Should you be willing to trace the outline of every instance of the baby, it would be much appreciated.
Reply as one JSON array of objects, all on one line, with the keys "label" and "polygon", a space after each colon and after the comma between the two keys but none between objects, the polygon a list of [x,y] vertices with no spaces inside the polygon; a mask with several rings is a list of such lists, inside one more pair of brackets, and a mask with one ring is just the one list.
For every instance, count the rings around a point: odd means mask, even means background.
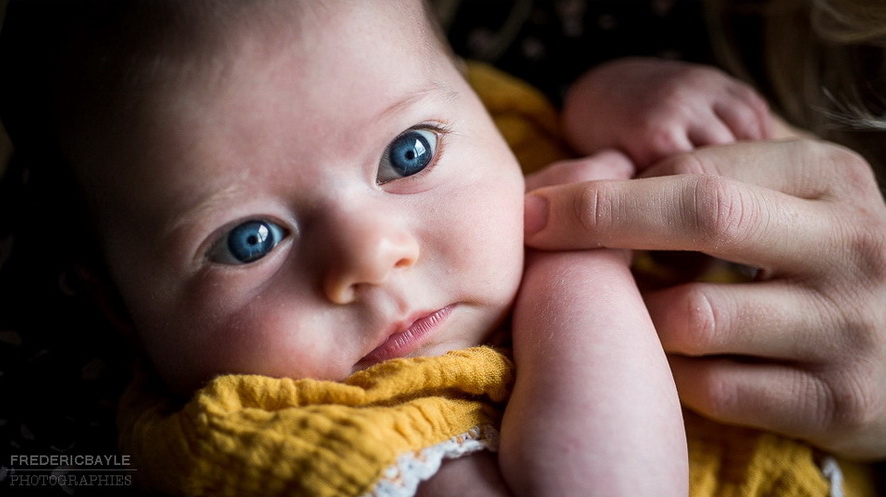
[{"label": "baby", "polygon": [[[403,358],[438,357],[484,344],[502,345],[502,330],[510,331],[518,374],[504,414],[498,459],[480,450],[445,463],[419,487],[423,495],[448,495],[468,488],[475,495],[686,495],[687,457],[680,407],[664,354],[628,268],[628,254],[610,249],[570,253],[533,253],[524,259],[524,178],[520,166],[435,28],[427,7],[417,0],[190,1],[64,3],[71,27],[65,35],[48,134],[79,185],[101,265],[92,272],[93,293],[118,296],[123,307],[113,318],[136,336],[154,372],[171,392],[185,398],[220,374],[341,382]],[[580,161],[556,164],[530,179],[531,188],[566,181],[628,178],[635,168],[625,155],[610,150]],[[35,131],[17,123],[14,108],[3,115],[14,138]],[[698,113],[692,127],[724,126],[716,113]],[[705,108],[716,95],[707,93],[685,104]],[[587,119],[605,122],[607,115],[589,115]]]}]

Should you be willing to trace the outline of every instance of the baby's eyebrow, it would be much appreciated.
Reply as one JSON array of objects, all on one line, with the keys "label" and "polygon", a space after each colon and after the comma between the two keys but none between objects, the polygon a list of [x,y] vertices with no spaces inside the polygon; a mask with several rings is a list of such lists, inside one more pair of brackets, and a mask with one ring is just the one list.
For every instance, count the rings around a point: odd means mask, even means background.
[{"label": "baby's eyebrow", "polygon": [[242,196],[245,190],[244,181],[237,181],[230,184],[224,188],[208,195],[203,199],[198,201],[176,218],[168,227],[164,227],[160,234],[160,240],[166,240],[174,237],[178,231],[189,225],[196,223],[208,217],[210,213],[218,210],[221,206],[228,205],[231,200]]},{"label": "baby's eyebrow", "polygon": [[378,119],[385,119],[404,111],[406,109],[417,102],[427,98],[439,96],[440,99],[447,102],[457,99],[458,93],[447,85],[437,80],[432,80],[429,85],[406,93],[403,98],[399,99],[380,111],[377,116]]},{"label": "baby's eyebrow", "polygon": [[[236,179],[223,188],[208,194],[185,209],[182,214],[161,229],[159,240],[164,241],[173,239],[179,231],[188,226],[201,222],[209,217],[212,213],[230,204],[232,200],[243,197],[248,181],[248,175],[244,172],[242,177]],[[376,115],[376,119],[387,119],[404,111],[416,103],[425,99],[437,99],[444,103],[457,99],[458,92],[440,81],[432,80],[428,85],[412,91],[405,92],[403,97],[380,110]]]}]

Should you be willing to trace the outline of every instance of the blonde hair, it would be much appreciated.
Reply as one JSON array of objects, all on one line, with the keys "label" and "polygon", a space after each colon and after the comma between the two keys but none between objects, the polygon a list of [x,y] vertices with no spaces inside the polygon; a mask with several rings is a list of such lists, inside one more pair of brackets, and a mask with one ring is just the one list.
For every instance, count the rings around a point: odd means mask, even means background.
[{"label": "blonde hair", "polygon": [[886,3],[868,0],[815,0],[812,20],[814,28],[827,39],[837,43],[848,44],[862,43],[886,46]]},{"label": "blonde hair", "polygon": [[[886,2],[875,0],[772,0],[761,2],[749,2],[738,0],[707,0],[706,4],[715,49],[725,65],[739,75],[755,82],[769,97],[775,110],[795,125],[812,131],[820,136],[849,146],[864,154],[881,174],[886,173],[886,141],[883,133],[886,129]],[[749,53],[731,23],[735,17],[747,19],[756,16],[764,40],[759,54]],[[759,62],[755,75],[748,67]]]}]

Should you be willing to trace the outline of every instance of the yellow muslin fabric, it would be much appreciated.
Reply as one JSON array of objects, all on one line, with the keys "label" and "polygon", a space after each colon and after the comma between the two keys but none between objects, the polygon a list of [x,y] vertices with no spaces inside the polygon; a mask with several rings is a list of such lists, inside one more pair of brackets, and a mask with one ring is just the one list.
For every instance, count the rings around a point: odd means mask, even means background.
[{"label": "yellow muslin fabric", "polygon": [[[684,414],[690,458],[690,496],[695,497],[793,497],[858,496],[873,497],[876,493],[869,468],[863,465],[842,461],[818,452],[810,446],[799,441],[754,429],[720,424],[686,410]],[[824,471],[829,465],[838,465],[840,475],[828,478]],[[835,490],[832,486],[842,487]]]},{"label": "yellow muslin fabric", "polygon": [[[361,496],[377,489],[379,481],[397,479],[399,474],[389,472],[405,454],[423,458],[424,449],[449,441],[458,445],[473,439],[485,440],[497,425],[513,379],[513,366],[505,353],[491,348],[478,347],[431,358],[397,359],[357,373],[341,383],[235,375],[216,378],[183,406],[174,404],[148,376],[141,377],[128,390],[121,402],[119,418],[121,451],[131,456],[141,485],[171,495],[200,496]],[[874,490],[866,466],[839,461],[840,474],[828,480],[821,468],[834,460],[798,441],[752,429],[719,424],[686,411],[691,497],[778,497],[874,496]],[[490,111],[497,125],[528,173],[551,162],[571,157],[572,152],[562,139],[555,109],[533,88],[487,65],[468,64],[467,77]],[[843,494],[831,488],[835,481]]]},{"label": "yellow muslin fabric", "polygon": [[205,496],[288,496],[338,497],[363,495],[369,492],[401,455],[417,453],[424,449],[460,436],[474,439],[487,436],[483,428],[497,425],[513,379],[512,362],[497,349],[480,347],[450,352],[441,356],[387,361],[352,375],[342,382],[282,379],[251,375],[226,375],[213,380],[182,407],[171,404],[170,397],[145,377],[129,388],[121,403],[121,450],[131,455],[137,481],[142,487],[172,495]]}]

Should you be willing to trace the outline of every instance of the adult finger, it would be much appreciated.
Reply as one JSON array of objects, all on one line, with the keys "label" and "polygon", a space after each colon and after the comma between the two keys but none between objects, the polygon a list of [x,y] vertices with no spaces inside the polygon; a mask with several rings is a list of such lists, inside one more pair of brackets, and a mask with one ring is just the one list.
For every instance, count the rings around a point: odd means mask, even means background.
[{"label": "adult finger", "polygon": [[791,140],[744,142],[700,149],[687,153],[670,156],[647,168],[640,176],[649,177],[690,174],[717,175],[768,188],[801,198],[814,199],[841,193],[834,190],[843,186],[854,188],[861,184],[869,183],[874,186],[871,167],[860,155],[846,148],[826,142],[806,139],[789,139]]},{"label": "adult finger", "polygon": [[603,246],[671,250],[698,250],[723,258],[755,266],[782,261],[800,261],[802,256],[811,256],[828,242],[835,243],[844,219],[840,218],[854,202],[864,203],[870,198],[881,198],[870,167],[860,156],[842,147],[808,140],[777,142],[746,142],[700,149],[663,160],[643,174],[655,177],[638,181],[567,185],[534,191],[527,199],[527,218],[536,220],[527,226],[527,245],[543,249],[577,249]]},{"label": "adult finger", "polygon": [[792,436],[822,432],[822,427],[830,423],[827,412],[822,412],[818,405],[804,405],[805,402],[832,395],[827,386],[816,377],[796,368],[774,362],[765,364],[757,360],[744,361],[739,357],[691,358],[671,354],[669,361],[681,400],[685,405],[710,418],[727,423],[762,428]]},{"label": "adult finger", "polygon": [[745,359],[738,357],[696,358],[669,356],[669,361],[681,400],[688,407],[708,417],[725,423],[755,427],[803,439],[837,454],[859,460],[877,460],[882,458],[883,451],[882,442],[886,429],[882,422],[872,421],[871,416],[878,416],[882,421],[882,411],[872,412],[877,406],[861,407],[872,398],[866,389],[869,385],[857,379],[875,374],[870,364],[859,362],[849,368],[831,369],[824,367],[798,368],[791,364],[772,362],[761,362],[755,358]]},{"label": "adult finger", "polygon": [[820,204],[757,186],[711,175],[683,175],[624,181],[613,181],[560,185],[537,190],[527,195],[526,210],[527,225],[526,242],[531,247],[547,250],[577,249],[602,247],[659,250],[693,250],[747,265],[790,272],[792,261],[805,270],[811,258],[820,253],[822,244],[834,237],[832,212]]},{"label": "adult finger", "polygon": [[664,348],[668,352],[689,356],[744,355],[784,361],[827,359],[834,337],[823,331],[833,329],[836,325],[831,319],[829,305],[811,290],[783,280],[761,282],[736,284],[706,283],[691,283],[645,293],[644,297]]}]

